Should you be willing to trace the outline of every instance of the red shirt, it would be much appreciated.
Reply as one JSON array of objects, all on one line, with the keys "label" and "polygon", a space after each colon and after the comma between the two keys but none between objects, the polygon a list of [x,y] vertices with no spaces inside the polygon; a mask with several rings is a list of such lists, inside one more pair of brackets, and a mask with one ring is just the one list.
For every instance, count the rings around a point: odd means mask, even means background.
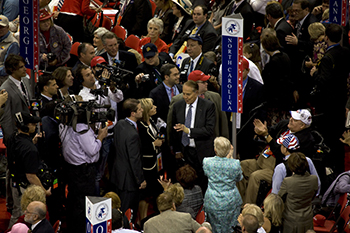
[{"label": "red shirt", "polygon": [[81,16],[87,15],[88,16],[92,16],[97,12],[94,10],[90,9],[90,0],[66,0],[68,1],[64,1],[64,3],[61,9],[61,12],[73,13],[78,15]]},{"label": "red shirt", "polygon": [[[169,48],[167,44],[162,40],[159,37],[154,44],[155,44],[158,50],[158,53],[163,52],[169,53],[168,52]],[[142,61],[144,61],[142,50],[142,47],[148,43],[151,43],[151,39],[150,37],[146,37],[146,38],[141,39],[139,46],[138,52],[142,55]]]}]

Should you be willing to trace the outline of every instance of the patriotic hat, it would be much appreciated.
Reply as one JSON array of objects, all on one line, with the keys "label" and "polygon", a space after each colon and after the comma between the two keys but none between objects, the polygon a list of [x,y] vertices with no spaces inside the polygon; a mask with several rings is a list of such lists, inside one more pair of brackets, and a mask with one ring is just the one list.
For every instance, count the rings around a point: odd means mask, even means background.
[{"label": "patriotic hat", "polygon": [[295,150],[299,148],[299,141],[297,137],[295,135],[291,134],[286,134],[288,135],[278,138],[277,143],[281,145],[282,145],[288,149],[286,150]]},{"label": "patriotic hat", "polygon": [[0,15],[0,26],[7,27],[9,25],[9,21],[7,17],[3,15]]},{"label": "patriotic hat", "polygon": [[300,120],[307,125],[311,125],[312,121],[312,117],[310,112],[306,109],[300,109],[296,111],[290,111],[290,113],[293,119],[298,120]]},{"label": "patriotic hat", "polygon": [[191,15],[192,11],[192,5],[191,1],[187,0],[172,0],[173,2],[174,3],[181,7],[188,15]]},{"label": "patriotic hat", "polygon": [[41,9],[40,12],[40,21],[43,21],[49,19],[54,15],[52,14],[51,14],[45,9]]}]

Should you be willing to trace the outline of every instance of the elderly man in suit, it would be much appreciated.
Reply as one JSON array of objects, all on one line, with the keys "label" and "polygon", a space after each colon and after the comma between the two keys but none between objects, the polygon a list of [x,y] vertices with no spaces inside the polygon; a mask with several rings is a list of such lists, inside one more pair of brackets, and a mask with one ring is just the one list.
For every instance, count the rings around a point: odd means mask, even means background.
[{"label": "elderly man in suit", "polygon": [[173,107],[171,120],[172,124],[167,127],[172,127],[172,132],[170,136],[173,140],[171,142],[176,159],[180,159],[184,158],[197,172],[199,185],[202,187],[202,190],[206,190],[206,181],[202,167],[202,162],[204,157],[210,157],[214,155],[213,143],[214,139],[214,131],[216,118],[215,111],[215,104],[211,101],[198,97],[199,84],[194,81],[190,80],[183,85],[183,100],[176,102]]},{"label": "elderly man in suit", "polygon": [[195,232],[202,226],[192,218],[190,214],[186,213],[177,212],[176,209],[172,194],[169,192],[161,193],[157,199],[157,206],[160,212],[160,214],[152,218],[145,222],[144,229],[144,233],[161,233],[166,232],[170,233],[189,232]]},{"label": "elderly man in suit", "polygon": [[47,212],[45,204],[39,201],[33,201],[28,205],[26,210],[25,211],[25,219],[24,217],[25,222],[30,223],[31,225],[31,232],[36,233],[54,233],[53,227],[50,223],[46,218],[46,212]]},{"label": "elderly man in suit", "polygon": [[168,112],[171,99],[182,92],[182,87],[179,83],[179,79],[180,75],[179,70],[177,66],[173,64],[164,64],[161,68],[160,72],[164,79],[162,85],[159,85],[151,91],[149,97],[153,99],[155,107],[157,105],[157,113],[154,117],[154,121],[159,117],[167,123]]},{"label": "elderly man in suit", "polygon": [[127,99],[123,104],[123,106],[126,116],[125,120],[119,120],[114,129],[114,143],[116,155],[112,171],[111,181],[116,187],[122,204],[121,209],[124,212],[130,208],[137,214],[139,199],[139,190],[146,188],[146,182],[144,178],[141,157],[141,141],[138,132],[136,122],[141,119],[143,110],[139,101],[135,99]]},{"label": "elderly man in suit", "polygon": [[[180,74],[180,82],[182,83],[186,82],[190,73],[195,70],[199,70],[208,75],[211,71],[214,66],[215,68],[215,64],[210,60],[203,55],[202,51],[203,41],[200,36],[196,35],[191,35],[188,37],[187,44],[187,53],[188,53],[190,57],[184,59],[181,65]],[[210,90],[215,91],[219,90],[216,85],[218,84],[216,83],[217,84],[211,83],[210,84]],[[210,81],[212,80],[211,78]]]},{"label": "elderly man in suit", "polygon": [[169,54],[172,58],[176,54],[187,39],[189,35],[197,35],[201,37],[203,42],[203,53],[214,50],[216,39],[217,41],[217,35],[216,31],[212,25],[207,19],[208,9],[204,5],[199,5],[194,8],[192,16],[193,20],[188,20],[184,27],[184,29],[182,32],[174,42],[172,46],[171,46],[169,50]]},{"label": "elderly man in suit", "polygon": [[[214,132],[215,137],[222,136],[229,138],[228,121],[225,112],[221,111],[221,98],[219,94],[208,90],[208,86],[207,82],[210,77],[206,75],[202,72],[198,70],[194,70],[189,76],[189,80],[197,82],[199,88],[198,91],[198,95],[202,98],[212,101],[215,105],[215,114],[216,118]],[[178,95],[173,97],[170,103],[169,110],[167,125],[172,125],[172,117],[171,119],[174,104],[179,101],[183,100],[183,95],[182,93]],[[168,134],[170,134],[170,128],[168,128]]]}]

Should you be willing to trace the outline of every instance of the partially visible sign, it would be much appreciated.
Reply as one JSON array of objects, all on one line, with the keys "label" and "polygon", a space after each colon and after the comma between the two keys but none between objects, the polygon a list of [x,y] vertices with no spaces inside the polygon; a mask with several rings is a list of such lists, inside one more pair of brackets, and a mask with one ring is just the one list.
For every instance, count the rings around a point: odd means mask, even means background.
[{"label": "partially visible sign", "polygon": [[242,113],[243,109],[242,75],[243,43],[243,21],[242,16],[239,14],[222,18],[222,111]]},{"label": "partially visible sign", "polygon": [[39,0],[19,0],[20,12],[20,55],[25,59],[27,68],[38,71],[39,63]]},{"label": "partially visible sign", "polygon": [[330,0],[329,5],[329,20],[332,24],[333,23],[343,26],[347,26],[346,25],[349,19],[349,2],[346,0]]}]

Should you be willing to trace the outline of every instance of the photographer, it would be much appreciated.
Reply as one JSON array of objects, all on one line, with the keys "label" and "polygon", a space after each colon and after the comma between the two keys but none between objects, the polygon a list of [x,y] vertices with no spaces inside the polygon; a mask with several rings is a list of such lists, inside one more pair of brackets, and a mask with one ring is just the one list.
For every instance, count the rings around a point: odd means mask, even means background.
[{"label": "photographer", "polygon": [[159,85],[163,82],[163,78],[161,74],[160,69],[163,64],[169,63],[173,63],[169,55],[163,52],[159,53],[157,48],[153,43],[149,43],[144,45],[142,49],[144,60],[136,69],[135,74],[135,79],[138,98],[145,98],[149,96],[151,90]]},{"label": "photographer", "polygon": [[44,69],[50,71],[54,71],[58,67],[64,65],[68,61],[70,57],[71,43],[69,38],[64,30],[60,27],[54,24],[52,20],[52,15],[45,9],[40,9],[40,34],[39,38],[40,54],[40,69]]},{"label": "photographer", "polygon": [[[107,136],[108,127],[100,128],[96,137],[93,130],[89,126],[87,121],[86,112],[79,109],[79,114],[77,117],[77,124],[74,126],[60,124],[59,128],[60,136],[62,143],[62,150],[64,158],[67,163],[67,172],[69,192],[67,202],[67,226],[70,232],[84,232],[86,223],[85,220],[85,196],[95,196],[96,163],[99,159],[99,152],[101,148],[103,139]],[[76,103],[74,107],[79,107]]]},{"label": "photographer", "polygon": [[[99,105],[111,105],[115,112],[117,111],[117,104],[123,100],[123,95],[122,91],[118,89],[112,84],[108,87],[105,85],[101,87],[99,81],[96,81],[95,77],[90,68],[83,66],[78,66],[76,73],[77,79],[82,83],[83,87],[79,94],[83,99],[85,101],[95,100],[95,103]],[[104,141],[100,153],[100,158],[97,164],[96,187],[96,195],[99,195],[99,183],[104,173],[104,171],[107,160],[110,147],[113,141],[113,128],[116,123],[117,119],[115,116],[113,121],[109,120],[108,125],[109,132],[107,137]],[[101,57],[97,57],[92,60],[91,65],[95,69],[100,67],[95,67],[98,62],[104,63],[106,61]],[[102,74],[102,76],[105,80],[109,78],[109,72],[108,74],[105,69]],[[99,91],[103,91],[103,94],[99,93]]]},{"label": "photographer", "polygon": [[14,115],[18,132],[9,138],[7,147],[9,158],[9,168],[11,176],[10,181],[14,204],[9,227],[13,225],[22,214],[20,205],[21,199],[21,195],[28,185],[33,184],[40,186],[45,190],[47,196],[51,196],[51,186],[47,191],[43,186],[37,175],[40,166],[39,153],[35,145],[41,134],[37,134],[33,139],[30,135],[34,133],[36,129],[36,125],[41,119],[26,112],[19,112]]}]

